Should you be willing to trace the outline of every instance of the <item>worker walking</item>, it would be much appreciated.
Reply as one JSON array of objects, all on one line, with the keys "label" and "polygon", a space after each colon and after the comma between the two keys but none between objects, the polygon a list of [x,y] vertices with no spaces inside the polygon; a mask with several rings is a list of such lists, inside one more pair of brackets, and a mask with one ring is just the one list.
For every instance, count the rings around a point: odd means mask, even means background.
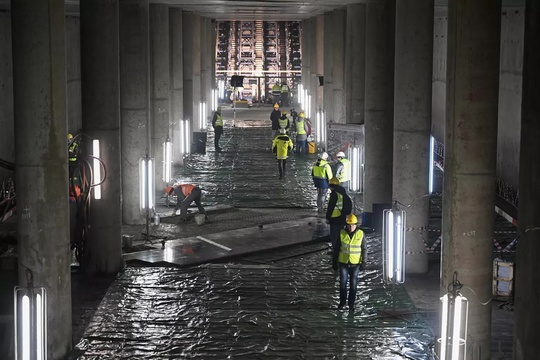
[{"label": "worker walking", "polygon": [[284,129],[285,129],[285,132],[288,132],[290,125],[290,121],[287,115],[287,111],[283,111],[279,120],[278,121],[278,126],[279,130]]},{"label": "worker walking", "polygon": [[280,129],[278,136],[275,137],[272,143],[272,150],[276,155],[278,163],[279,175],[279,179],[281,179],[285,176],[286,172],[286,161],[288,157],[288,152],[292,150],[293,146],[292,140],[290,138],[286,133],[286,129]]},{"label": "worker walking", "polygon": [[314,183],[314,184],[317,189],[317,206],[319,214],[324,212],[324,206],[326,202],[326,196],[329,185],[329,181],[333,176],[331,167],[327,160],[329,155],[325,152],[324,152],[318,156],[319,158],[313,167],[311,173]]},{"label": "worker walking", "polygon": [[[364,269],[365,258],[366,254],[366,248],[363,231],[357,227],[357,217],[353,214],[349,214],[346,219],[346,229],[340,231],[340,240],[334,248],[333,255],[333,269],[339,272],[339,289],[340,301],[338,307],[341,311],[348,302],[349,312],[354,312],[359,272]],[[349,289],[347,289],[347,282],[349,282]]]},{"label": "worker walking", "polygon": [[345,228],[346,222],[346,218],[352,211],[352,201],[344,188],[340,185],[339,180],[334,176],[329,182],[329,187],[331,191],[329,198],[328,206],[326,214],[326,218],[330,226],[330,236],[332,247],[335,248],[339,237],[340,231]]},{"label": "worker walking", "polygon": [[281,88],[280,84],[277,81],[273,86],[271,91],[272,93],[274,103],[276,103],[280,104]]},{"label": "worker walking", "polygon": [[304,112],[302,110],[297,118],[295,124],[297,136],[296,134],[296,153],[299,154],[301,153],[306,154],[307,152],[307,140],[308,130]]},{"label": "worker walking", "polygon": [[220,152],[222,150],[219,146],[219,141],[221,137],[223,134],[223,118],[221,115],[221,107],[218,107],[213,116],[212,123],[212,124],[214,131],[215,139],[214,137],[215,150],[216,152]]},{"label": "worker walking", "polygon": [[281,105],[284,106],[289,106],[289,87],[286,82],[287,81],[283,81],[281,87],[281,95],[280,93],[281,99]]},{"label": "worker walking", "polygon": [[270,115],[272,134],[272,139],[274,138],[277,133],[279,129],[279,120],[281,117],[281,112],[279,109],[279,104],[275,103],[273,107],[274,108]]},{"label": "worker walking", "polygon": [[166,192],[169,196],[176,195],[177,197],[177,202],[171,216],[177,215],[175,214],[179,207],[181,210],[180,218],[180,222],[185,222],[187,219],[187,211],[192,202],[196,204],[200,213],[206,215],[206,212],[201,202],[202,197],[202,193],[201,189],[197,186],[192,184],[181,184],[166,188]]},{"label": "worker walking", "polygon": [[335,174],[339,181],[341,186],[345,188],[345,190],[349,191],[349,184],[351,177],[351,164],[349,160],[345,156],[344,152],[341,151],[336,154],[337,160]]}]

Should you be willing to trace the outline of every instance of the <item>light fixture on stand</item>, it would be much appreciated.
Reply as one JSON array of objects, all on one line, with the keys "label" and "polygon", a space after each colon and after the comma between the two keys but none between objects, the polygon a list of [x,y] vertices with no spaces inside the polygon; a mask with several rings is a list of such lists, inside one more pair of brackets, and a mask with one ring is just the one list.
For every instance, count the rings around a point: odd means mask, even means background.
[{"label": "light fixture on stand", "polygon": [[101,172],[102,161],[100,159],[100,143],[98,139],[94,139],[93,142],[93,182],[92,186],[94,191],[94,199],[98,200],[101,199],[101,185],[100,185],[102,181]]},{"label": "light fixture on stand", "polygon": [[199,128],[200,130],[204,130],[206,127],[206,117],[207,119],[206,110],[206,102],[200,102],[199,105]]},{"label": "light fixture on stand", "polygon": [[349,148],[349,154],[348,158],[350,159],[351,167],[351,171],[350,190],[354,192],[361,191],[361,180],[362,176],[361,169],[360,146],[353,146]]},{"label": "light fixture on stand", "polygon": [[33,275],[31,270],[26,269],[27,287],[16,286],[14,290],[14,324],[15,360],[47,360],[47,293],[45,287],[33,287]]},{"label": "light fixture on stand", "polygon": [[429,159],[429,194],[432,194],[433,190],[434,176],[434,153],[435,149],[434,148],[435,140],[432,134],[430,137]]},{"label": "light fixture on stand", "polygon": [[316,123],[316,138],[317,144],[323,144],[324,142],[324,150],[328,149],[327,148],[326,127],[326,122],[325,113],[322,109],[317,112]]},{"label": "light fixture on stand", "polygon": [[383,311],[384,315],[388,315],[392,317],[397,317],[408,321],[407,316],[411,314],[409,309],[397,309],[395,299],[396,295],[395,291],[397,285],[405,282],[405,240],[406,212],[399,209],[398,202],[395,198],[391,209],[385,209],[383,212],[383,231],[382,235],[383,247],[383,278],[384,282],[391,285],[392,309]]},{"label": "light fixture on stand", "polygon": [[157,239],[158,237],[150,234],[150,229],[149,225],[150,221],[150,216],[151,210],[155,214],[154,203],[155,205],[155,197],[154,166],[155,162],[153,158],[150,158],[147,151],[145,158],[140,158],[139,163],[139,171],[140,201],[140,208],[145,217],[145,222],[146,234],[142,233],[146,244],[147,243],[153,244],[152,238]]},{"label": "light fixture on stand", "polygon": [[442,306],[441,323],[441,338],[438,339],[439,351],[439,360],[462,360],[466,359],[466,345],[468,321],[468,299],[459,292],[463,286],[457,279],[457,272],[453,273],[453,282],[448,287],[448,293],[441,297]]},{"label": "light fixture on stand", "polygon": [[190,153],[190,121],[188,120],[180,120],[180,153],[186,155]]}]

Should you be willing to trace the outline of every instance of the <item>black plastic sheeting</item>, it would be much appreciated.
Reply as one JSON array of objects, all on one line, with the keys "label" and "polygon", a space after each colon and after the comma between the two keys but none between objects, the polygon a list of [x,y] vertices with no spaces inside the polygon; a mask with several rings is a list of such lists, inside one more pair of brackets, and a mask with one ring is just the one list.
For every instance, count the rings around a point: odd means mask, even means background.
[{"label": "black plastic sheeting", "polygon": [[317,154],[301,155],[291,154],[287,162],[287,171],[284,180],[279,179],[278,169],[276,157],[271,151],[272,133],[269,128],[253,127],[228,127],[220,141],[223,152],[214,152],[213,132],[209,132],[206,155],[192,154],[184,166],[175,168],[175,174],[174,181],[178,183],[191,183],[198,184],[203,190],[203,204],[208,205],[222,204],[236,207],[275,208],[316,208],[316,191],[311,176],[311,169],[317,158]]},{"label": "black plastic sheeting", "polygon": [[[71,359],[294,359],[433,359],[433,335],[402,287],[395,287],[393,303],[391,289],[382,284],[380,266],[380,236],[367,235],[369,266],[360,276],[356,311],[352,313],[335,310],[338,304],[337,275],[331,268],[331,261],[325,245],[320,243],[298,247],[288,252],[281,250],[274,255],[248,257],[234,264],[216,264],[188,269],[164,268],[127,268],[121,277],[111,286]],[[401,316],[388,316],[385,310],[401,309]]]}]

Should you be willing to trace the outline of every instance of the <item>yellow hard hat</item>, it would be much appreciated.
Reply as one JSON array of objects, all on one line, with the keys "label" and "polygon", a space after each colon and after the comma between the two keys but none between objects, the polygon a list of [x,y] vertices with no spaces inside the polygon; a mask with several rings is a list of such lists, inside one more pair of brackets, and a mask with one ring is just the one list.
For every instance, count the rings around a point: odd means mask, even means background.
[{"label": "yellow hard hat", "polygon": [[73,135],[70,133],[69,132],[67,136],[68,140],[69,140],[73,139]]},{"label": "yellow hard hat", "polygon": [[329,183],[332,185],[338,185],[340,184],[339,180],[335,177],[334,177],[330,179]]},{"label": "yellow hard hat", "polygon": [[287,112],[286,111],[282,111],[282,115],[287,115]]},{"label": "yellow hard hat", "polygon": [[356,215],[352,214],[351,214],[346,217],[346,223],[349,225],[353,225],[357,224],[358,221]]},{"label": "yellow hard hat", "polygon": [[279,108],[279,104],[277,103],[275,103],[274,106],[275,109],[278,109]]},{"label": "yellow hard hat", "polygon": [[301,118],[305,118],[305,116],[304,112],[300,112],[299,117]]}]

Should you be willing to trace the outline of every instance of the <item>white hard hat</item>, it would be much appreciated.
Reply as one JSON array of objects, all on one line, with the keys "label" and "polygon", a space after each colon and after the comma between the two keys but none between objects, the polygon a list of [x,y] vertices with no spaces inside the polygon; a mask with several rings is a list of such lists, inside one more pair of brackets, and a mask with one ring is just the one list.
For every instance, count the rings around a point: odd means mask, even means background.
[{"label": "white hard hat", "polygon": [[337,153],[336,157],[346,158],[345,157],[345,156],[344,152],[341,151]]},{"label": "white hard hat", "polygon": [[279,133],[281,134],[285,134],[286,133],[286,129],[281,128],[280,130],[279,128]]},{"label": "white hard hat", "polygon": [[328,158],[328,154],[325,152],[323,152],[320,156],[319,155],[320,159],[325,160]]}]

